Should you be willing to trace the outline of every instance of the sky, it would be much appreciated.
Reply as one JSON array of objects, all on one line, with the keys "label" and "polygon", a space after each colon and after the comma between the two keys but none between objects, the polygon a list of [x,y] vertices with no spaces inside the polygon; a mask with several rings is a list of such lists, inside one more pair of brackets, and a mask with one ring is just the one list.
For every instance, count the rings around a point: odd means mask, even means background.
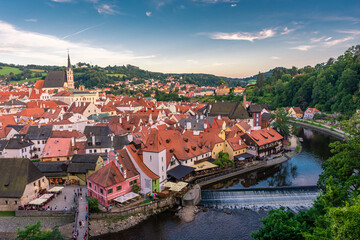
[{"label": "sky", "polygon": [[32,64],[65,66],[67,62],[67,52],[69,51],[72,63],[84,62],[100,66],[132,64],[146,70],[170,73],[206,73],[230,77],[246,77],[278,67],[299,67],[325,62],[331,57],[336,58],[352,46],[360,43],[360,1],[354,0],[136,0],[0,0],[0,62],[19,64]]}]

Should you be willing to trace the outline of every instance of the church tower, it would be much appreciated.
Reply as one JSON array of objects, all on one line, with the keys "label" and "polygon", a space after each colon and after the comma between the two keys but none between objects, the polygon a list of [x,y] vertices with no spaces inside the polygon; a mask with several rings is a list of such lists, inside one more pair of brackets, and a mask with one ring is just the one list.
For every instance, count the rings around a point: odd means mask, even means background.
[{"label": "church tower", "polygon": [[71,64],[70,61],[69,52],[68,55],[68,65],[66,69],[67,83],[67,88],[70,89],[75,89],[74,84],[73,73],[73,69]]}]

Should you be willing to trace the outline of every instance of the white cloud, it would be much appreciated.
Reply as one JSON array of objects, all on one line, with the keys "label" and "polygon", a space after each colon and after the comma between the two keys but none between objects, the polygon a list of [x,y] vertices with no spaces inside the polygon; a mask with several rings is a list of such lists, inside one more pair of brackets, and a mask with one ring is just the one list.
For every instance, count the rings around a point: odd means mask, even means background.
[{"label": "white cloud", "polygon": [[146,16],[150,17],[152,14],[152,12],[146,12]]},{"label": "white cloud", "polygon": [[238,4],[232,4],[229,6],[234,7],[238,6],[236,5]]},{"label": "white cloud", "polygon": [[325,42],[331,40],[332,38],[333,37],[328,37],[322,36],[324,37],[315,38],[311,38],[310,41],[312,43],[322,42],[325,41]]},{"label": "white cloud", "polygon": [[290,33],[296,30],[294,29],[290,29],[287,27],[286,26],[283,30],[283,32],[281,32],[281,35],[285,35]]},{"label": "white cloud", "polygon": [[330,41],[324,42],[323,45],[327,47],[331,47],[340,43],[341,43],[354,39],[354,37],[353,37],[349,36],[351,37],[347,37],[340,39],[338,39]]},{"label": "white cloud", "polygon": [[276,35],[276,32],[272,29],[265,29],[261,31],[254,33],[245,32],[225,33],[219,32],[210,34],[210,38],[214,39],[231,40],[244,40],[252,42],[255,40],[265,39],[268,38],[272,37]]},{"label": "white cloud", "polygon": [[64,65],[65,61],[64,56],[66,56],[66,49],[70,49],[70,52],[73,59],[77,59],[80,61],[87,62],[96,61],[96,64],[104,66],[112,64],[121,64],[133,62],[139,59],[145,59],[157,57],[155,55],[145,56],[136,56],[133,52],[128,50],[118,51],[114,51],[100,47],[90,45],[85,43],[73,42],[50,35],[20,30],[8,23],[0,21],[0,57],[3,61],[21,64],[28,64],[33,63],[35,64]]},{"label": "white cloud", "polygon": [[360,35],[360,30],[339,30],[336,32],[342,33],[354,35]]},{"label": "white cloud", "polygon": [[195,2],[211,3],[213,4],[216,3],[236,3],[240,1],[238,0],[192,0]]},{"label": "white cloud", "polygon": [[311,45],[301,45],[299,46],[298,46],[290,48],[291,49],[303,51],[307,51],[315,46]]},{"label": "white cloud", "polygon": [[281,58],[277,56],[272,56],[271,59],[275,60],[279,60]]},{"label": "white cloud", "polygon": [[37,22],[37,19],[33,18],[29,18],[31,19],[25,19],[26,22]]},{"label": "white cloud", "polygon": [[113,5],[106,4],[102,4],[97,6],[96,7],[96,8],[99,14],[107,14],[111,15],[118,14],[119,12],[115,10],[115,7],[117,6]]}]

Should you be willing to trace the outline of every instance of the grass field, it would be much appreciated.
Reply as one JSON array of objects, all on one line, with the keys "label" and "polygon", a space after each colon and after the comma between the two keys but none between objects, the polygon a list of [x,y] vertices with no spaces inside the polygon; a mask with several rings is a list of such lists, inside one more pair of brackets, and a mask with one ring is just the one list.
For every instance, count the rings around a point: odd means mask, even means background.
[{"label": "grass field", "polygon": [[[37,80],[41,79],[41,77],[33,77],[35,78],[30,78],[26,80],[14,81],[9,82],[13,84],[19,83],[28,82],[33,82]],[[42,73],[42,76],[46,76],[47,75],[46,73]]]},{"label": "grass field", "polygon": [[38,69],[30,69],[31,72],[44,72],[44,70]]},{"label": "grass field", "polygon": [[17,68],[10,67],[6,66],[1,66],[0,71],[0,75],[10,74],[11,72],[15,74],[18,74],[23,72]]},{"label": "grass field", "polygon": [[0,211],[0,217],[4,217],[15,216],[15,211]]},{"label": "grass field", "polygon": [[124,74],[105,74],[108,76],[113,76],[122,78],[122,77],[127,75]]}]

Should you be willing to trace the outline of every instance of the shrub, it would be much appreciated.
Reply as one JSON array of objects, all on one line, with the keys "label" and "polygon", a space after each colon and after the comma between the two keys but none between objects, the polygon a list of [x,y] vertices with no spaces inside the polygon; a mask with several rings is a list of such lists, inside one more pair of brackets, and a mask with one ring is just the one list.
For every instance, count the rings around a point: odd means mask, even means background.
[{"label": "shrub", "polygon": [[89,212],[91,213],[95,213],[100,212],[99,205],[98,207],[99,202],[98,204],[98,199],[94,198],[89,198],[88,202],[89,206]]}]

